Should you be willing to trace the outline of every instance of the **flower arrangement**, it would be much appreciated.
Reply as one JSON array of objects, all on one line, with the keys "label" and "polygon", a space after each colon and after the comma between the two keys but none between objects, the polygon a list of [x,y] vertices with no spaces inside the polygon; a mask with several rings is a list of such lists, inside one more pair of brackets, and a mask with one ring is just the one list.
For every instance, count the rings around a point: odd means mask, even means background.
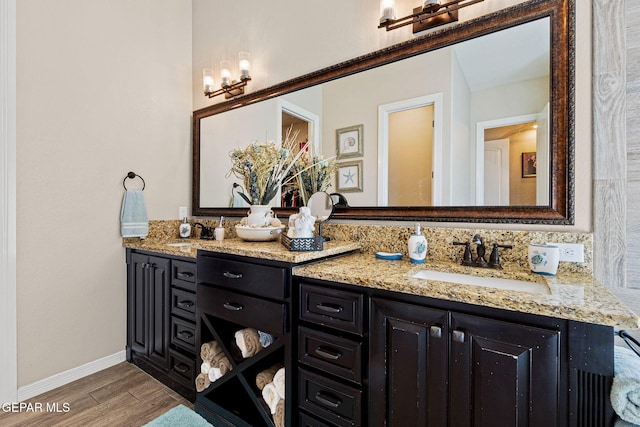
[{"label": "flower arrangement", "polygon": [[298,190],[304,206],[306,206],[310,196],[319,191],[324,191],[329,187],[336,168],[335,156],[325,160],[322,155],[314,155],[311,150],[302,156],[293,169],[296,173],[296,177]]},{"label": "flower arrangement", "polygon": [[263,143],[254,142],[244,149],[234,149],[229,153],[232,163],[232,167],[227,176],[232,174],[239,178],[243,179],[244,189],[248,194],[242,192],[238,193],[246,202],[252,205],[266,205],[275,197],[281,186],[296,179],[297,173],[291,174],[291,170],[306,150],[308,143],[303,146],[297,153],[293,154],[297,145],[295,141],[299,133],[289,128],[286,133],[280,148],[272,141],[267,141]]}]

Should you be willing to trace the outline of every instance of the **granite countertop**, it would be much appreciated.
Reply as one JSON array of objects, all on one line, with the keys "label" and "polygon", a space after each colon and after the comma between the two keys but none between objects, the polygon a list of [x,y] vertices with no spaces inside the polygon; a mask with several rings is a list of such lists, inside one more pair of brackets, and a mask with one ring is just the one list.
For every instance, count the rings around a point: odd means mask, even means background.
[{"label": "granite countertop", "polygon": [[[517,265],[503,265],[505,270],[480,269],[447,262],[418,265],[410,263],[407,259],[392,261],[376,259],[374,255],[360,253],[315,263],[294,267],[293,276],[311,278],[417,295],[508,310],[605,325],[621,328],[635,329],[640,326],[639,317],[628,309],[609,291],[592,276],[584,274],[566,273],[553,277],[537,275],[523,269]],[[484,277],[521,280],[535,282],[544,285],[550,294],[542,294],[429,280],[410,277],[421,269],[468,274]]]},{"label": "granite countertop", "polygon": [[297,264],[354,251],[360,249],[360,244],[356,242],[340,241],[329,241],[324,243],[324,249],[320,251],[294,252],[287,249],[279,241],[257,242],[244,241],[238,238],[232,238],[221,241],[193,239],[171,239],[163,240],[147,239],[143,240],[137,239],[127,239],[123,241],[123,247],[171,255],[192,258],[196,257],[198,249],[221,253],[280,261]]}]

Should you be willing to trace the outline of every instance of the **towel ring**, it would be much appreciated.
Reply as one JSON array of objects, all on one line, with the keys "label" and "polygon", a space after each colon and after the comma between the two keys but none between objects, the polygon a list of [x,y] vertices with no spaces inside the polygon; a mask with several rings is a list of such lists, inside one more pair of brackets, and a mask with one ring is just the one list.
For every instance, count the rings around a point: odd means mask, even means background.
[{"label": "towel ring", "polygon": [[137,177],[141,179],[143,184],[142,191],[145,189],[146,184],[144,180],[141,176],[136,174],[133,172],[128,172],[127,176],[123,179],[123,185],[124,189],[128,191],[128,190],[125,183],[127,179],[133,179]]}]

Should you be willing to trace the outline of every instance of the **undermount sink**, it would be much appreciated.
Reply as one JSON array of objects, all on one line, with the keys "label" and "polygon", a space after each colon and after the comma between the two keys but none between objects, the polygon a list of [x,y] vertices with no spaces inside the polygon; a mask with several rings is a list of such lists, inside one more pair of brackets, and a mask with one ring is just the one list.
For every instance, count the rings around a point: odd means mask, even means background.
[{"label": "undermount sink", "polygon": [[183,243],[168,243],[164,244],[167,246],[174,247],[191,247],[191,243],[186,243],[187,242]]},{"label": "undermount sink", "polygon": [[424,269],[414,273],[409,276],[420,279],[447,282],[460,284],[517,291],[541,294],[549,294],[551,293],[546,284],[542,283],[520,280],[473,276],[468,274],[452,273],[429,270]]}]

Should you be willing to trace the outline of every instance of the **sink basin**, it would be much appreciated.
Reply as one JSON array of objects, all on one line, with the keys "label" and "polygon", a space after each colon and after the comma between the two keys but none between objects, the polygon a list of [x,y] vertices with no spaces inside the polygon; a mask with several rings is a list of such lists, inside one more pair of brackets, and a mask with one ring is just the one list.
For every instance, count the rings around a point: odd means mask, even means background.
[{"label": "sink basin", "polygon": [[191,243],[186,243],[186,242],[184,243],[168,243],[164,244],[167,246],[174,247],[181,247],[179,248],[186,247],[191,247]]},{"label": "sink basin", "polygon": [[543,283],[533,282],[520,280],[473,276],[459,273],[452,273],[429,270],[419,270],[418,272],[411,274],[411,277],[421,279],[477,286],[509,290],[541,294],[550,294],[549,288]]}]

